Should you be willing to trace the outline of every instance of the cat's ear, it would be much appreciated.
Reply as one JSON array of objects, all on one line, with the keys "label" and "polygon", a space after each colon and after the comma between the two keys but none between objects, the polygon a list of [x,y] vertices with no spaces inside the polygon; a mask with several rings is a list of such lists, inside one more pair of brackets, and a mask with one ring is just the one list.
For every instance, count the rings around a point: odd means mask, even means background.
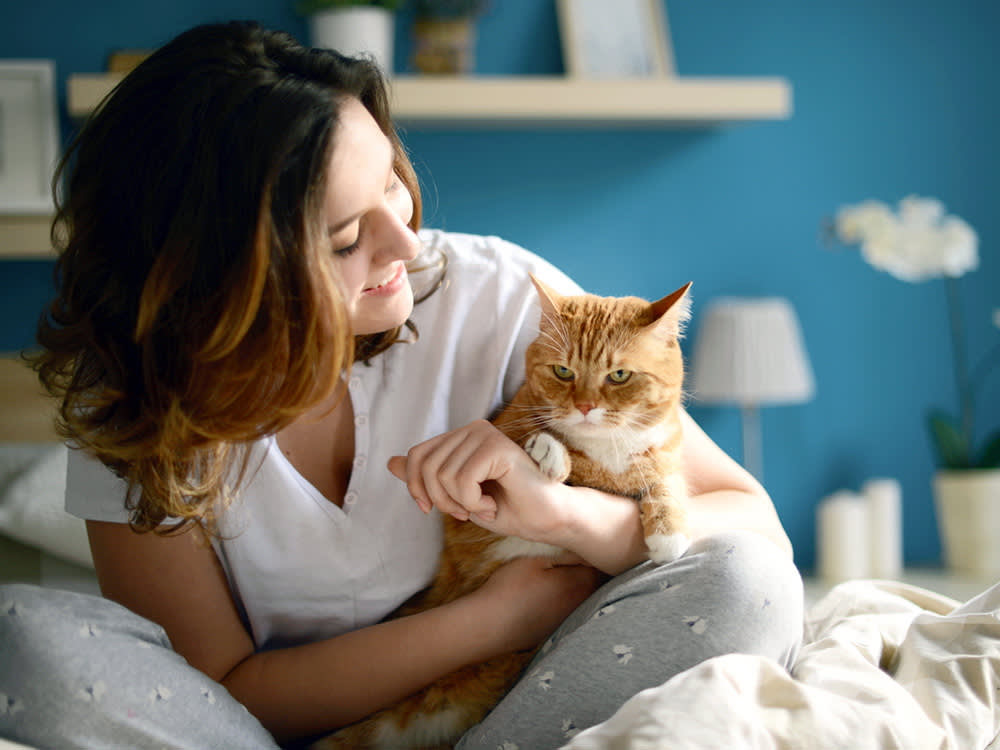
[{"label": "cat's ear", "polygon": [[550,319],[554,321],[559,320],[560,316],[559,309],[562,296],[557,292],[534,276],[533,273],[529,275],[538,293],[542,312],[542,320]]},{"label": "cat's ear", "polygon": [[678,338],[683,335],[684,327],[690,317],[691,299],[688,292],[693,282],[689,282],[683,286],[665,297],[655,302],[650,306],[656,319],[646,329],[665,339],[670,338]]}]

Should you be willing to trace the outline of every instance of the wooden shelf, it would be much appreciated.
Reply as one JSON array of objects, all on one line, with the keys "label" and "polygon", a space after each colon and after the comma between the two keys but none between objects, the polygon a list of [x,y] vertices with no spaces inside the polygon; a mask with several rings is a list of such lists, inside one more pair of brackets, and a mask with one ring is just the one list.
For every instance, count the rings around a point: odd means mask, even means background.
[{"label": "wooden shelf", "polygon": [[46,260],[55,258],[50,239],[50,226],[53,216],[45,214],[39,215],[0,215],[0,257],[7,259],[21,259]]},{"label": "wooden shelf", "polygon": [[[709,126],[742,121],[787,119],[792,112],[792,96],[789,82],[779,78],[696,78],[674,77],[654,79],[591,80],[566,77],[459,77],[401,76],[390,82],[394,116],[402,124],[436,126],[525,127],[545,126],[576,127],[656,127]],[[70,114],[75,117],[87,116],[122,77],[115,74],[77,74],[69,76],[67,101]]]},{"label": "wooden shelf", "polygon": [[644,126],[648,127],[703,126],[735,121],[788,118],[791,111],[791,88],[781,79],[748,79],[686,78],[599,80],[533,77],[511,78],[459,78],[451,80],[413,77],[396,79],[392,85],[396,116],[401,122],[419,124],[538,125],[618,127]]},{"label": "wooden shelf", "polygon": [[85,118],[92,112],[102,100],[125,75],[117,73],[105,74],[70,74],[67,79],[67,109],[70,116],[74,118]]}]

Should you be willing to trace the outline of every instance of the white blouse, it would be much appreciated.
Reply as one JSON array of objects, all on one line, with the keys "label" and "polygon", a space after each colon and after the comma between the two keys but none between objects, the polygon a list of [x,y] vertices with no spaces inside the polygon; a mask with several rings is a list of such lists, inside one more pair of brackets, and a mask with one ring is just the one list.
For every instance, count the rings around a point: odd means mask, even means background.
[{"label": "white blouse", "polygon": [[[342,509],[327,500],[285,459],[272,436],[256,442],[250,472],[236,500],[221,515],[215,550],[225,570],[234,598],[260,650],[318,640],[376,623],[429,583],[435,571],[441,544],[441,528],[438,513],[425,516],[385,465],[392,455],[404,455],[412,445],[493,413],[505,399],[511,398],[524,378],[524,350],[537,333],[539,310],[530,272],[564,293],[579,293],[577,285],[543,259],[499,238],[421,230],[422,241],[438,245],[449,256],[446,284],[414,309],[412,317],[420,333],[417,342],[395,345],[370,362],[353,366],[348,383],[355,419],[355,458]],[[90,455],[71,449],[67,472],[66,509],[80,518],[127,523],[124,483]]]}]

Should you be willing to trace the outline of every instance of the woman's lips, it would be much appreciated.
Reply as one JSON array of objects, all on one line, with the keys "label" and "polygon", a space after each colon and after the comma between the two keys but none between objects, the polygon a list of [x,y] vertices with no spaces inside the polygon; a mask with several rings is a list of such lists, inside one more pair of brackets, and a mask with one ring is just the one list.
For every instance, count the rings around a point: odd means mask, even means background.
[{"label": "woman's lips", "polygon": [[401,261],[397,261],[397,267],[393,276],[387,281],[374,287],[370,287],[363,290],[362,294],[366,296],[390,296],[395,294],[401,290],[405,284],[407,279],[405,264]]}]

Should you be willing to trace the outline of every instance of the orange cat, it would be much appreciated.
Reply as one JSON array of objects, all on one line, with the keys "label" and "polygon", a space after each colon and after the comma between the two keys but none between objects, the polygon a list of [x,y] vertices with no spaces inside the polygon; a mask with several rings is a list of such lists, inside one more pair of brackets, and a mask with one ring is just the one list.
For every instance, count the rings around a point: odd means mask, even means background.
[{"label": "orange cat", "polygon": [[[681,469],[681,406],[683,362],[678,340],[689,313],[688,284],[654,304],[634,297],[606,298],[589,295],[562,297],[533,277],[543,307],[539,335],[526,352],[526,382],[494,421],[497,427],[524,448],[548,477],[635,498],[638,503],[650,559],[660,563],[676,559],[687,548],[686,487]],[[455,671],[399,703],[315,743],[312,750],[341,750],[365,748],[448,748],[485,715],[512,686],[534,651],[509,654]],[[552,546],[494,534],[470,523],[445,516],[445,541],[439,571],[431,586],[399,614],[407,614],[443,604],[478,588],[501,563],[520,556],[558,554]]]}]

